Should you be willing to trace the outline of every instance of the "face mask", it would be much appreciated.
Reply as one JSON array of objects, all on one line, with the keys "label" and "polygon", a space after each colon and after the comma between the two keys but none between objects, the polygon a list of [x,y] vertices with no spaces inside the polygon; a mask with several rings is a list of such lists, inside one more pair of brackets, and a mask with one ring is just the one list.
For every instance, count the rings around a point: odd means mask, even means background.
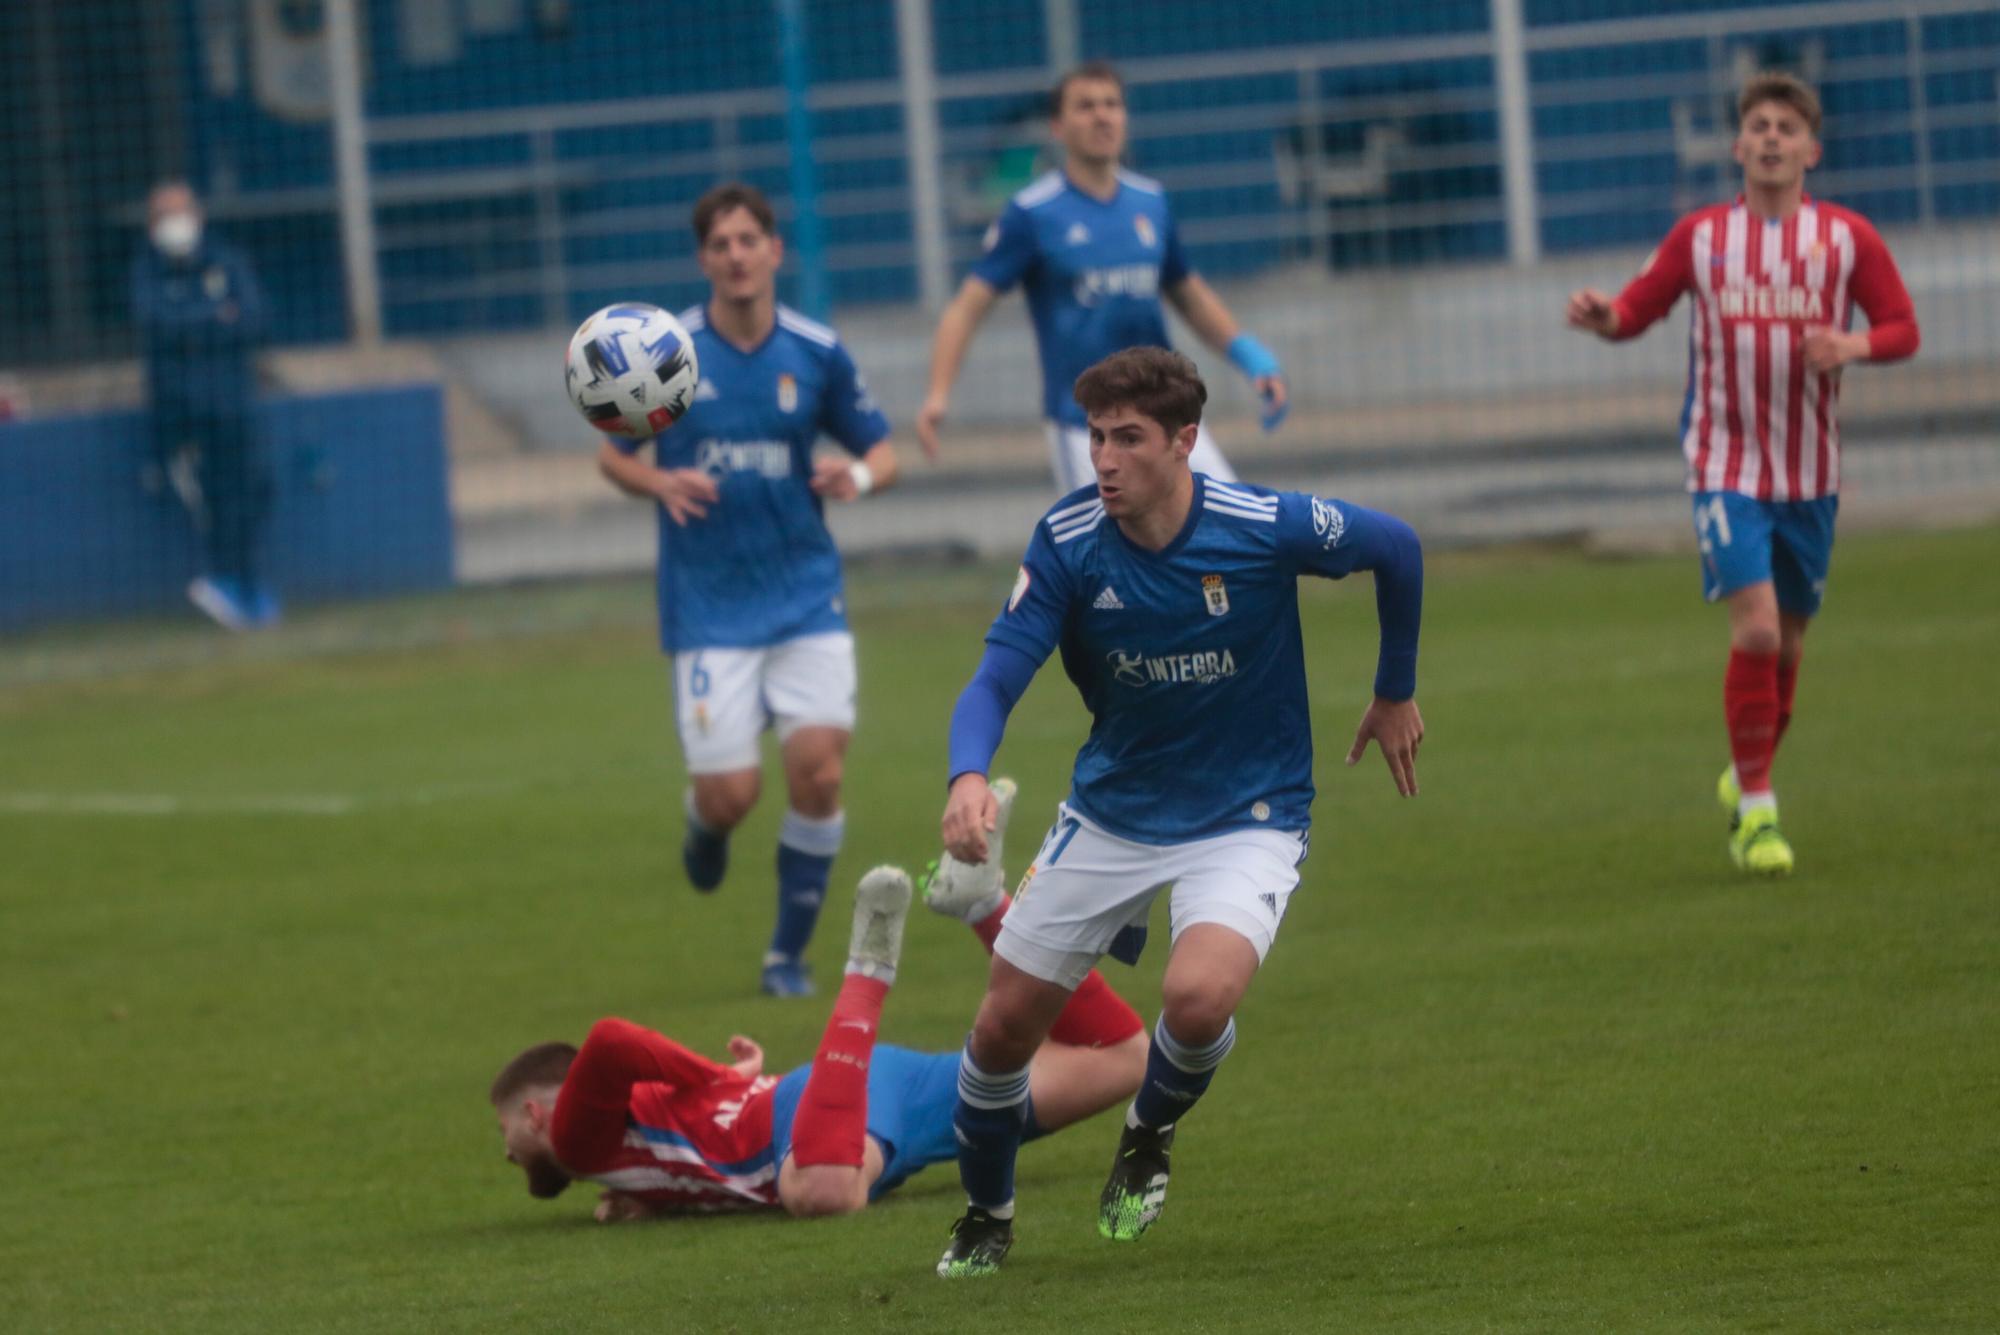
[{"label": "face mask", "polygon": [[154,222],[150,230],[152,243],[163,253],[174,258],[185,258],[194,252],[201,238],[201,223],[190,213],[178,212],[164,215]]}]

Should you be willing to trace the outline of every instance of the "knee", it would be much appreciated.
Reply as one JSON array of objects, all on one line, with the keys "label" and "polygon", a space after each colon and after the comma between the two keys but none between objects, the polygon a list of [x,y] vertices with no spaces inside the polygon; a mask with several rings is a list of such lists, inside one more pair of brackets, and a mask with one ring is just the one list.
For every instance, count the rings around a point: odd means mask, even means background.
[{"label": "knee", "polygon": [[759,786],[754,773],[747,777],[697,781],[695,792],[695,805],[703,823],[716,831],[725,833],[732,830],[744,820],[754,806],[759,794]]},{"label": "knee", "polygon": [[990,996],[975,1019],[970,1044],[974,1060],[982,1070],[994,1073],[1016,1071],[1029,1064],[1046,1034],[1025,1013],[996,1003]]},{"label": "knee", "polygon": [[1221,1037],[1231,1018],[1239,998],[1234,989],[1206,980],[1191,982],[1169,978],[1163,986],[1163,1017],[1168,1030],[1181,1045],[1191,1048],[1207,1047]]},{"label": "knee", "polygon": [[819,819],[830,816],[838,809],[840,789],[844,774],[844,758],[836,752],[814,758],[795,771],[792,780],[792,805],[803,814]]},{"label": "knee", "polygon": [[781,1194],[781,1201],[788,1214],[797,1218],[827,1217],[855,1213],[865,1208],[867,1200],[859,1169],[848,1174],[813,1173]]},{"label": "knee", "polygon": [[1754,621],[1737,626],[1732,630],[1731,647],[1736,651],[1755,654],[1778,654],[1781,648],[1781,637],[1777,625]]}]

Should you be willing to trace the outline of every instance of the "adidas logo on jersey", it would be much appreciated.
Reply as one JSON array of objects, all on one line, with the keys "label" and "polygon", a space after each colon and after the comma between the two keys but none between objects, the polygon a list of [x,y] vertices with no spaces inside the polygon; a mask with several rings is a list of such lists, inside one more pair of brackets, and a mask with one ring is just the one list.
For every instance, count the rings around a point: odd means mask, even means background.
[{"label": "adidas logo on jersey", "polygon": [[1092,603],[1093,609],[1104,610],[1123,610],[1126,606],[1118,597],[1112,587],[1107,585]]},{"label": "adidas logo on jersey", "polygon": [[711,381],[704,377],[696,385],[693,397],[696,402],[716,400],[721,396]]},{"label": "adidas logo on jersey", "polygon": [[1089,231],[1085,224],[1077,222],[1071,224],[1066,234],[1066,244],[1073,246],[1083,245],[1088,243],[1090,239]]}]

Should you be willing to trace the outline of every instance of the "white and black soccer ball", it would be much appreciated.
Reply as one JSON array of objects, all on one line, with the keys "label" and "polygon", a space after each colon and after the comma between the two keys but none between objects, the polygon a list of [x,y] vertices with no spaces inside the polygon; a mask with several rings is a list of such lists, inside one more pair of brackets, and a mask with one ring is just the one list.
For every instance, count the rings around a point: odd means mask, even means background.
[{"label": "white and black soccer ball", "polygon": [[626,439],[648,439],[665,431],[684,414],[693,399],[700,374],[691,336],[674,316],[656,306],[622,302],[599,311],[583,321],[570,342],[566,359],[566,389],[571,402],[594,429]]}]

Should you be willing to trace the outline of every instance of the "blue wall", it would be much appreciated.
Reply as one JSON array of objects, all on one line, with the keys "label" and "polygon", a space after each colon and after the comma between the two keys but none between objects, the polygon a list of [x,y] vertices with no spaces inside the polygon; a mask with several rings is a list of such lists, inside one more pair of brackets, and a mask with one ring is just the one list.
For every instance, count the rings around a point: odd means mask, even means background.
[{"label": "blue wall", "polygon": [[[434,384],[271,399],[261,406],[276,465],[278,495],[269,530],[268,553],[273,582],[286,600],[306,601],[439,588],[453,582],[453,534],[448,494],[441,392]],[[139,485],[147,425],[139,412],[0,423],[0,632],[45,622],[185,609],[185,587],[198,571],[199,543],[188,515],[171,493],[149,493]]]},{"label": "blue wall", "polygon": [[[57,6],[65,57],[107,77],[57,81],[63,126],[52,154],[24,6],[0,5],[0,76],[0,99],[0,361],[73,361],[131,348],[124,271],[138,231],[130,210],[161,163],[178,154],[200,186],[248,200],[249,212],[219,225],[253,255],[271,291],[279,341],[337,340],[346,330],[325,121],[290,122],[259,108],[240,52],[228,92],[198,31],[204,16],[245,9],[189,0],[171,6],[181,49],[156,51],[133,42],[147,0]],[[631,272],[656,276],[691,259],[686,208],[711,181],[706,165],[654,170],[650,163],[720,150],[712,122],[561,131],[552,136],[555,166],[581,169],[559,192],[569,311],[545,309],[534,195],[520,179],[447,202],[380,204],[383,293],[389,332],[414,335],[543,326],[631,295]],[[461,31],[455,48],[428,59],[406,49],[407,0],[378,0],[366,9],[367,111],[376,118],[775,88],[777,39],[769,0],[753,0],[686,24],[624,0],[520,1],[503,31]],[[1685,198],[1734,188],[1680,169],[1670,141],[1672,90],[1705,71],[1713,54],[1702,38],[1538,52],[1531,59],[1545,248],[1555,253],[1656,240]],[[1429,221],[1337,235],[1329,248],[1335,265],[1423,264],[1503,255],[1499,170],[1476,159],[1498,154],[1489,59],[1417,57],[1321,73],[1319,151],[1339,157],[1358,152],[1364,127],[1341,108],[1399,98],[1439,110],[1400,116],[1398,128],[1430,161],[1396,170],[1387,203],[1427,209]],[[1814,40],[1843,73],[1826,81],[1828,172],[1877,174],[1839,197],[1891,225],[1920,217],[1922,203],[1900,175],[1918,158],[1903,67],[1911,30],[1900,20],[1797,29],[1795,0],[1526,0],[1534,29],[1654,14],[1765,10],[1771,30],[1733,38],[1781,54]],[[1404,43],[1485,33],[1489,0],[1306,0],[1227,7],[1211,0],[1077,0],[1082,53],[1116,60],[1269,51],[1389,39]],[[1291,70],[1135,87],[1135,166],[1171,178],[1207,167],[1238,169],[1230,185],[1174,184],[1196,264],[1215,274],[1247,273],[1296,256],[1299,246],[1281,237],[1201,237],[1241,219],[1283,220],[1276,180],[1243,182],[1243,166],[1273,160],[1270,128],[1153,130],[1170,112],[1249,107],[1283,116],[1297,86]],[[870,190],[869,206],[827,218],[835,304],[909,301],[917,289],[900,111],[893,105],[822,112],[818,166],[826,194]],[[1923,147],[1940,170],[1929,204],[1941,220],[2000,215],[1999,10],[1923,19],[1915,34],[1926,57],[1964,65],[1928,73],[1924,97],[1941,118]],[[1031,0],[931,0],[938,67],[945,76],[1039,69],[1047,56],[1042,5]],[[896,76],[893,0],[806,0],[813,78],[824,85]],[[528,133],[499,133],[435,143],[375,145],[370,164],[386,197],[401,183],[526,168],[534,150]],[[70,162],[72,248],[84,276],[86,317],[61,340],[52,337],[52,163]],[[951,99],[940,110],[948,131],[974,144],[1040,126],[1036,95],[1015,92]],[[742,148],[781,145],[781,116],[746,116],[733,129]],[[654,285],[651,298],[674,305],[700,294],[695,279]],[[742,174],[781,197],[788,185],[781,160]],[[969,254],[985,221],[959,217],[954,242]],[[288,22],[315,23],[316,6],[280,6]],[[470,25],[473,6],[446,3],[441,10]],[[977,147],[951,171],[979,168]]]}]

